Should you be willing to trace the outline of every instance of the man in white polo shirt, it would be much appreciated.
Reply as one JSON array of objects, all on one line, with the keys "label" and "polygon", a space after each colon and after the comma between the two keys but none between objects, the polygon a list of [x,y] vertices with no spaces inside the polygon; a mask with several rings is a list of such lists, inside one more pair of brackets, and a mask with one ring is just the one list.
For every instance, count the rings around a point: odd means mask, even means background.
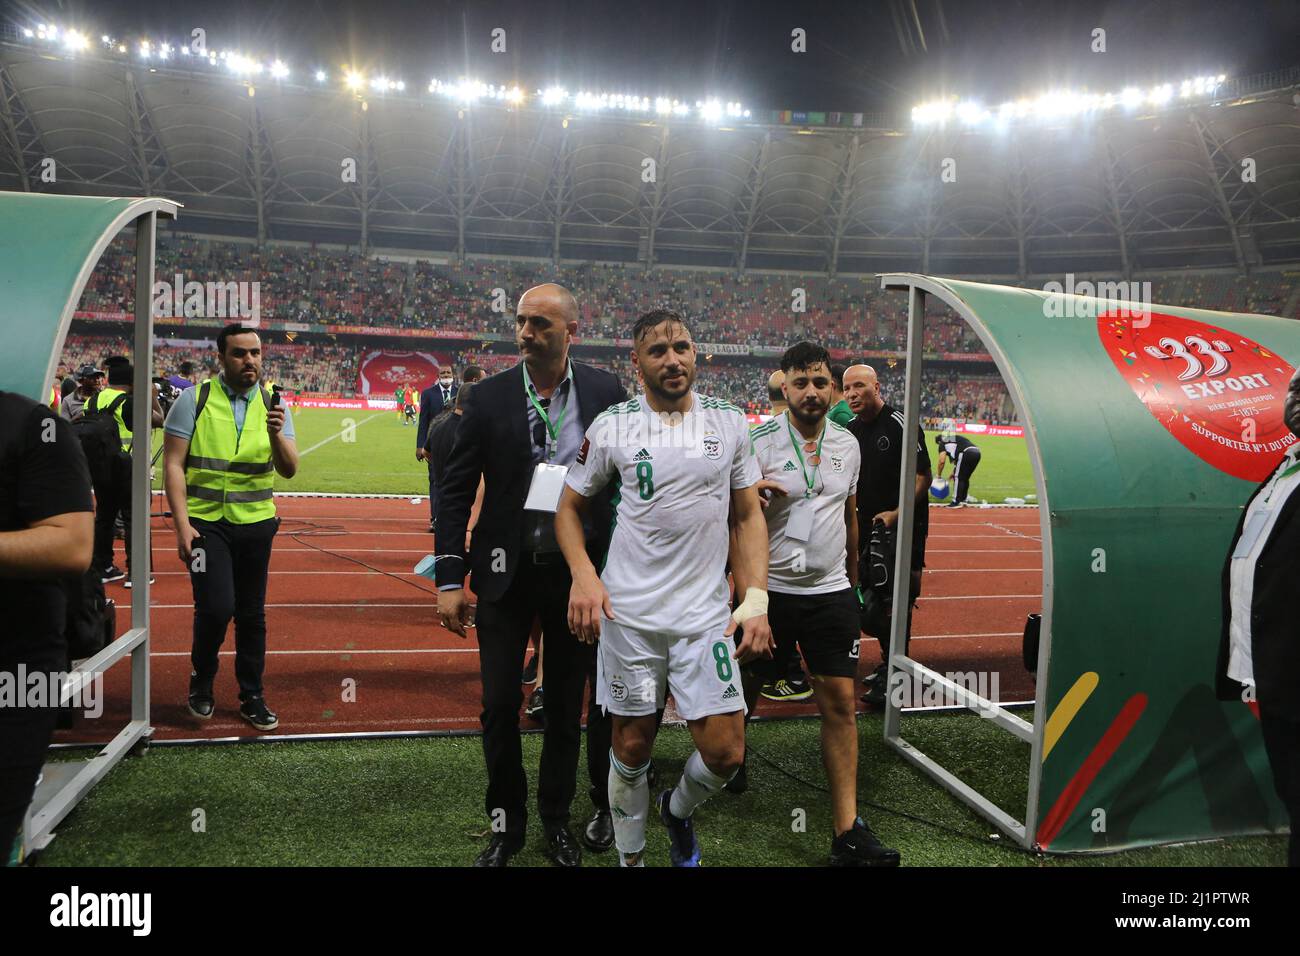
[{"label": "man in white polo shirt", "polygon": [[[1300,579],[1300,441],[1292,445],[1272,474],[1253,494],[1240,521],[1222,574],[1223,614],[1222,638],[1217,671],[1219,698],[1257,701],[1262,734],[1276,788],[1292,822],[1287,864],[1300,867],[1300,684],[1300,626],[1296,618],[1295,588]],[[1298,370],[1290,381],[1284,408],[1285,424],[1300,439],[1300,374]]]},{"label": "man in white polo shirt", "polygon": [[[769,618],[776,646],[772,661],[759,660],[748,666],[746,686],[787,673],[791,659],[801,652],[812,676],[814,694],[822,719],[822,756],[830,787],[834,820],[830,860],[836,866],[898,866],[900,853],[882,845],[857,813],[857,739],[855,687],[859,658],[859,608],[854,589],[857,583],[858,537],[856,498],[861,455],[856,436],[827,417],[834,387],[829,355],[824,347],[805,340],[789,348],[780,359],[788,410],[751,430],[751,439],[763,476],[759,491],[772,495],[765,509],[770,548],[768,578]],[[738,553],[732,567],[738,594],[747,586],[745,564]]]}]

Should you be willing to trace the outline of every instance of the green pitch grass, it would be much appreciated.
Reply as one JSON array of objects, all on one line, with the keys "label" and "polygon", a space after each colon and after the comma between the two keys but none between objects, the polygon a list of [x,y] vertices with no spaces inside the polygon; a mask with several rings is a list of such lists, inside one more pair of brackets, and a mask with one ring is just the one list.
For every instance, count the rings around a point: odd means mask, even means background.
[{"label": "green pitch grass", "polygon": [[[428,495],[428,467],[415,459],[416,426],[403,424],[396,411],[292,409],[296,441],[300,456],[299,472],[291,481],[276,476],[277,492],[326,492],[330,493]],[[162,461],[159,457],[154,487],[162,488]],[[162,444],[162,433],[160,429],[154,433],[155,452]]]},{"label": "green pitch grass", "polygon": [[[293,480],[276,479],[276,491],[347,493],[379,493],[426,496],[428,492],[427,467],[414,457],[416,427],[402,424],[395,411],[296,409],[292,411],[300,457],[300,470]],[[1035,491],[1025,439],[988,435],[978,440],[983,455],[970,492],[981,500],[1001,503],[1005,497],[1022,497]],[[935,460],[934,432],[927,432],[927,448]],[[161,431],[155,432],[155,451],[162,445]],[[161,459],[155,487],[161,487]]]},{"label": "green pitch grass", "polygon": [[428,467],[415,459],[417,426],[403,424],[396,411],[293,409],[293,415],[301,466],[292,481],[276,477],[276,491],[351,493],[380,493],[428,496]]},{"label": "green pitch grass", "polygon": [[[141,758],[128,758],[114,768],[61,825],[56,839],[34,862],[52,866],[351,865],[466,866],[486,843],[488,824],[482,806],[485,783],[481,742],[476,736],[398,740],[153,748]],[[905,866],[1282,866],[1285,860],[1286,837],[1250,838],[1088,857],[1035,857],[991,838],[989,826],[883,744],[879,715],[861,719],[860,810],[885,842],[900,849]],[[721,792],[701,809],[696,821],[705,862],[709,866],[817,866],[825,863],[832,817],[819,755],[817,720],[790,720],[750,725],[750,789],[741,797]],[[976,716],[947,714],[904,717],[903,734],[1017,815],[1023,814],[1027,747]],[[685,729],[664,728],[654,754],[663,786],[674,785],[693,746]],[[533,809],[541,736],[529,733],[522,744]],[[544,866],[540,826],[534,815],[527,844],[516,865]],[[650,865],[667,865],[668,848],[664,829],[652,820],[648,831]],[[580,759],[575,823],[587,817],[585,759]],[[585,854],[584,866],[616,866],[614,854]]]},{"label": "green pitch grass", "polygon": [[[981,462],[972,480],[970,495],[984,501],[1001,504],[1007,497],[1023,497],[1036,493],[1026,440],[1022,438],[1003,436],[981,436],[974,439],[982,452]],[[927,447],[933,464],[937,460],[934,438],[937,432],[926,432]],[[945,477],[951,476],[951,463],[945,467]]]}]

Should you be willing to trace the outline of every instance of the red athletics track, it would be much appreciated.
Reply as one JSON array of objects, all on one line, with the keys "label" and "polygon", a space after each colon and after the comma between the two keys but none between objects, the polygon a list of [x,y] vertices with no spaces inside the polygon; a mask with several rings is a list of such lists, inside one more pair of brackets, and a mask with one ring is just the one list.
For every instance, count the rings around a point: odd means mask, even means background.
[{"label": "red athletics track", "polygon": [[[280,497],[276,501],[283,523],[273,554],[267,598],[268,650],[265,678],[267,700],[280,717],[280,734],[477,730],[480,693],[476,641],[460,639],[436,624],[434,585],[410,570],[432,547],[426,500]],[[990,671],[999,673],[1001,701],[1033,700],[1033,685],[1021,663],[1021,636],[1027,614],[1040,608],[1042,556],[1037,508],[932,508],[923,593],[914,619],[912,657],[939,671]],[[239,717],[233,666],[233,628],[223,645],[215,716],[206,722],[191,718],[186,708],[193,603],[187,573],[177,556],[169,521],[153,518],[155,583],[152,595],[152,720],[157,740],[254,735]],[[108,740],[129,715],[129,667],[121,662],[106,674],[104,715],[57,734],[57,742]],[[763,701],[759,710],[766,717],[814,712],[813,704]],[[131,592],[116,582],[106,588],[119,607],[119,634],[128,628]],[[863,640],[861,674],[867,674],[881,659],[875,640]],[[344,680],[354,679],[356,702],[343,702]]]}]

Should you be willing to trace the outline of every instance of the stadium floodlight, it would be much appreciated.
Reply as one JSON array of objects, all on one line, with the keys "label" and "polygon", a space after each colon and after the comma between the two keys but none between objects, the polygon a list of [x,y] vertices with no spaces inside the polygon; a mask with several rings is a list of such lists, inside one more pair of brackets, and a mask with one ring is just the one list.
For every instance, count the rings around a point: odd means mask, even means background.
[{"label": "stadium floodlight", "polygon": [[35,36],[34,32],[29,28],[24,28],[22,32],[25,38],[31,39]]},{"label": "stadium floodlight", "polygon": [[149,59],[151,52],[151,48],[148,41],[141,41],[139,50],[140,56],[144,59]]},{"label": "stadium floodlight", "polygon": [[471,105],[478,99],[484,96],[488,92],[485,84],[477,80],[473,80],[462,77],[457,83],[449,88],[449,92],[454,98],[467,105]]},{"label": "stadium floodlight", "polygon": [[281,61],[277,59],[272,64],[270,68],[270,75],[275,79],[284,79],[288,77],[290,73],[289,68]]},{"label": "stadium floodlight", "polygon": [[1141,90],[1135,87],[1127,87],[1120,93],[1120,101],[1124,107],[1131,109],[1135,109],[1142,104],[1142,94]]},{"label": "stadium floodlight", "polygon": [[1151,103],[1158,106],[1163,105],[1171,99],[1173,94],[1172,86],[1168,84],[1164,84],[1153,88],[1149,91],[1147,99]]},{"label": "stadium floodlight", "polygon": [[956,114],[958,119],[962,124],[970,126],[976,125],[989,117],[989,111],[975,101],[967,100],[959,103],[956,108]]},{"label": "stadium floodlight", "polygon": [[722,118],[723,112],[723,108],[721,103],[715,99],[711,99],[701,104],[697,104],[700,110],[700,115],[705,121],[713,123],[717,122]]},{"label": "stadium floodlight", "polygon": [[127,48],[125,44],[118,45],[118,52],[124,54],[127,52]]},{"label": "stadium floodlight", "polygon": [[325,71],[319,69],[315,71],[315,78],[318,83],[324,83],[327,79],[327,75]]},{"label": "stadium floodlight", "polygon": [[228,69],[237,74],[243,74],[248,73],[257,74],[261,72],[262,68],[260,64],[257,64],[249,58],[238,52],[235,52],[226,57],[226,64]]},{"label": "stadium floodlight", "polygon": [[673,114],[679,116],[685,116],[690,114],[690,107],[688,104],[674,100],[673,103]]},{"label": "stadium floodlight", "polygon": [[556,106],[562,104],[567,97],[567,92],[563,87],[557,86],[551,86],[544,90],[541,96],[543,106]]},{"label": "stadium floodlight", "polygon": [[661,115],[666,115],[671,113],[673,109],[673,102],[665,97],[657,97],[655,101],[655,112]]},{"label": "stadium floodlight", "polygon": [[112,39],[107,35],[101,35],[101,42],[106,45],[112,45]]},{"label": "stadium floodlight", "polygon": [[952,117],[954,106],[952,100],[941,100],[928,103],[924,103],[913,109],[912,114],[913,121],[919,125],[942,124]]},{"label": "stadium floodlight", "polygon": [[517,105],[523,102],[525,98],[524,91],[516,85],[507,91],[506,100],[511,103]]},{"label": "stadium floodlight", "polygon": [[389,82],[387,78],[381,75],[371,79],[370,85],[372,89],[377,92],[382,92],[386,90]]},{"label": "stadium floodlight", "polygon": [[406,85],[403,80],[398,80],[396,83],[396,87],[397,91],[401,92],[405,92]]},{"label": "stadium floodlight", "polygon": [[86,49],[89,43],[88,39],[78,31],[68,31],[64,37],[64,44],[67,49],[76,52]]},{"label": "stadium floodlight", "polygon": [[166,60],[171,52],[171,48],[169,44],[164,43],[159,46],[159,53],[160,59]]},{"label": "stadium floodlight", "polygon": [[367,82],[364,74],[350,70],[346,72],[345,80],[345,84],[349,90],[357,91],[363,88]]}]

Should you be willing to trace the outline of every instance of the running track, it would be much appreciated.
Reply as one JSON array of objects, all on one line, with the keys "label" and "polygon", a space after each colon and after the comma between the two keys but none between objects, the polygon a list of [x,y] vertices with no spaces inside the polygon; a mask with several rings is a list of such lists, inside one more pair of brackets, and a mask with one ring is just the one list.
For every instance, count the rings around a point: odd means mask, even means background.
[{"label": "running track", "polygon": [[[435,586],[410,570],[433,546],[427,530],[427,501],[414,505],[404,499],[278,498],[283,523],[273,554],[267,600],[268,652],[265,679],[268,701],[280,717],[280,734],[478,730],[479,690],[476,641],[461,639],[437,625]],[[997,671],[1003,701],[1033,700],[1033,685],[1021,662],[1021,637],[1026,616],[1040,607],[1042,555],[1038,509],[933,508],[923,592],[914,621],[911,656],[938,671]],[[186,710],[192,606],[189,578],[176,553],[169,521],[153,518],[155,579],[152,596],[152,718],[156,740],[255,735],[239,717],[233,669],[233,630],[223,646],[215,715],[209,721],[194,720]],[[122,661],[104,676],[105,712],[95,721],[80,716],[74,729],[57,732],[56,742],[108,740],[129,716],[129,667]],[[118,602],[118,633],[128,628],[131,592],[118,583],[107,585],[108,596]],[[774,716],[814,713],[813,704],[761,702],[760,714]],[[881,660],[875,640],[862,641],[861,674],[867,674]],[[346,679],[355,681],[355,702],[342,701]]]}]

